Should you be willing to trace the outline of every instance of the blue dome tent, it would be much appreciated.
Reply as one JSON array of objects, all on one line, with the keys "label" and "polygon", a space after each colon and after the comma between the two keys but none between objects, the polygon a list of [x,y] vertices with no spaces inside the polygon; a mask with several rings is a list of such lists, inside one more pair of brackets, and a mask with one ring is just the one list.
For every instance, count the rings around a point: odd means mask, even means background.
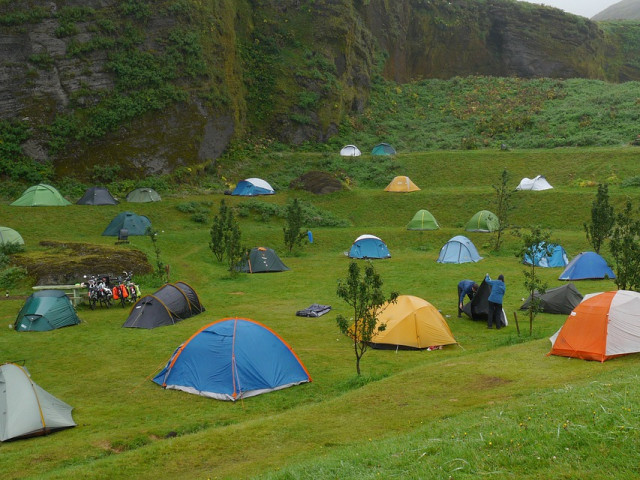
[{"label": "blue dome tent", "polygon": [[437,262],[440,263],[454,263],[454,264],[480,261],[483,257],[480,256],[474,244],[465,236],[460,235],[452,238],[442,247]]},{"label": "blue dome tent", "polygon": [[594,252],[582,252],[569,262],[565,269],[559,277],[559,280],[574,280],[616,278],[615,274],[607,264],[606,260],[598,254]]},{"label": "blue dome tent", "polygon": [[375,259],[390,258],[391,255],[386,244],[379,238],[372,235],[366,234],[360,236],[355,240],[350,249],[348,255],[349,258],[367,259]]},{"label": "blue dome tent", "polygon": [[533,248],[533,259],[527,254],[524,255],[523,263],[530,265],[533,263],[536,266],[547,268],[548,267],[566,267],[569,262],[566,252],[562,246],[555,244],[550,244],[547,248],[544,242],[541,242]]},{"label": "blue dome tent", "polygon": [[176,350],[165,367],[152,381],[168,389],[174,389],[215,399],[233,401],[281,389],[311,381],[308,371],[288,344],[274,332],[261,323],[245,318],[224,318],[201,328]]},{"label": "blue dome tent", "polygon": [[249,178],[239,182],[236,187],[232,192],[232,195],[242,196],[246,196],[269,195],[275,193],[274,189],[264,180],[257,178]]}]

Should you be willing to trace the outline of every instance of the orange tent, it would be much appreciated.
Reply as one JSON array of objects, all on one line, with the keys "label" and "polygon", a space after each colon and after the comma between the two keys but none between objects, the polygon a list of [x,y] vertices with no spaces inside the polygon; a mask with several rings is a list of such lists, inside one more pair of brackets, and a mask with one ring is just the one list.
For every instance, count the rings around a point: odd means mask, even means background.
[{"label": "orange tent", "polygon": [[388,303],[382,306],[380,312],[377,316],[378,325],[385,324],[385,329],[376,333],[371,340],[374,347],[388,348],[402,347],[416,349],[424,349],[429,347],[456,344],[457,342],[453,336],[446,321],[437,309],[427,301],[418,297],[407,295],[402,295],[397,298],[397,303]]},{"label": "orange tent", "polygon": [[384,190],[390,192],[411,192],[421,190],[406,176],[397,176],[392,180]]},{"label": "orange tent", "polygon": [[552,348],[549,354],[591,360],[604,361],[617,356],[633,353],[640,352],[640,293],[631,291],[619,290],[584,296],[584,300],[573,310],[560,330],[551,338]]}]

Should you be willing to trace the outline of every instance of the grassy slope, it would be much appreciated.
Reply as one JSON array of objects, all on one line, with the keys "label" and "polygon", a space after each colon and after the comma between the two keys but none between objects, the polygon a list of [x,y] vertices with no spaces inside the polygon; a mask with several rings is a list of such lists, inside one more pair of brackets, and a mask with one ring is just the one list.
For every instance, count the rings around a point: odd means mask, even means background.
[{"label": "grassy slope", "polygon": [[[159,204],[25,209],[0,205],[2,222],[20,231],[31,250],[43,239],[113,243],[99,233],[116,212],[129,209],[149,216],[159,233],[163,259],[171,265],[172,280],[185,280],[196,288],[208,311],[173,327],[142,331],[119,328],[128,314],[122,310],[80,310],[81,326],[40,334],[18,334],[6,328],[0,329],[2,361],[25,360],[36,383],[73,406],[78,427],[55,435],[0,445],[6,478],[237,478],[269,473],[282,478],[350,478],[383,475],[410,478],[440,477],[462,465],[455,477],[502,471],[520,478],[545,478],[554,473],[549,447],[563,449],[571,439],[576,450],[562,457],[562,468],[577,471],[603,463],[615,478],[636,467],[630,450],[638,430],[615,430],[621,408],[633,408],[624,421],[637,428],[634,376],[638,355],[599,364],[546,356],[549,336],[563,323],[563,316],[541,315],[535,321],[533,341],[521,342],[512,326],[499,332],[487,331],[481,323],[455,319],[454,291],[458,280],[505,273],[507,281],[506,311],[515,311],[524,296],[522,267],[513,254],[519,244],[511,236],[500,254],[490,253],[486,234],[468,234],[486,259],[474,265],[441,265],[434,262],[442,243],[463,231],[459,227],[479,209],[492,209],[492,185],[506,165],[516,179],[543,173],[556,188],[547,192],[515,194],[513,221],[524,226],[540,223],[552,228],[571,256],[588,249],[582,229],[596,190],[575,186],[577,177],[602,181],[614,171],[620,180],[637,175],[634,149],[567,150],[424,153],[397,156],[398,169],[378,182],[385,185],[394,174],[407,174],[423,190],[412,194],[387,194],[379,188],[361,188],[321,197],[290,191],[263,200],[281,203],[296,195],[353,222],[348,228],[314,228],[315,241],[296,256],[283,256],[281,223],[242,218],[243,237],[249,245],[265,244],[274,247],[292,270],[286,273],[229,278],[207,249],[208,227],[194,223],[174,208],[185,198],[169,198]],[[201,326],[231,314],[253,318],[273,327],[292,345],[312,374],[313,383],[231,404],[161,389],[149,381],[177,346]],[[362,367],[372,381],[360,388],[354,378],[354,360],[347,340],[339,335],[333,313],[318,319],[295,318],[294,311],[315,302],[334,305],[334,312],[349,313],[335,295],[336,280],[345,276],[348,262],[342,254],[360,233],[378,234],[389,244],[393,259],[376,263],[387,289],[423,297],[441,309],[461,346],[434,352],[368,351]],[[556,435],[556,423],[595,409],[601,404],[612,419],[600,436],[581,436],[577,427],[570,437]],[[322,158],[282,155],[279,162],[269,162],[261,177],[286,179],[298,163],[311,165]],[[408,232],[403,228],[418,208],[429,208],[443,227],[437,232]],[[5,326],[13,321],[22,301],[0,301],[0,320]],[[582,294],[616,288],[611,281],[579,282]],[[639,193],[611,186],[612,203],[618,204],[629,194],[637,201]],[[488,452],[487,430],[500,439],[500,449]],[[152,252],[148,238],[133,238],[132,247]],[[515,435],[513,429],[531,416],[531,431]],[[559,270],[540,272],[555,287]],[[380,160],[366,156],[356,160],[362,169]],[[522,449],[511,448],[508,437],[527,440]],[[474,441],[448,442],[452,435],[463,436],[467,431]],[[543,452],[544,462],[530,460],[537,448]],[[218,202],[220,195],[188,198]],[[224,197],[235,205],[243,199]],[[552,419],[542,413],[548,404]],[[589,456],[594,449],[601,453],[592,460]]]}]

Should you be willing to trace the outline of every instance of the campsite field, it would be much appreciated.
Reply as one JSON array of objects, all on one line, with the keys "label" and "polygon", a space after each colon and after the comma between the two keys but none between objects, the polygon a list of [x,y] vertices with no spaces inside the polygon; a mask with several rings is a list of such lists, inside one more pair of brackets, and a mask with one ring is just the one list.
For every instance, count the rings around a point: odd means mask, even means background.
[{"label": "campsite field", "polygon": [[[278,187],[278,194],[257,201],[282,205],[295,197],[350,223],[348,227],[313,227],[314,242],[288,255],[283,246],[281,220],[254,213],[240,218],[244,244],[274,247],[291,272],[231,277],[208,249],[210,224],[197,223],[176,207],[186,202],[199,202],[215,213],[222,198],[235,207],[249,199],[210,194],[164,196],[161,203],[94,207],[85,206],[21,208],[0,204],[0,223],[20,231],[29,250],[40,250],[39,241],[52,240],[113,245],[114,238],[99,235],[116,213],[127,210],[148,216],[157,231],[162,260],[171,266],[171,281],[187,281],[198,293],[207,311],[170,327],[151,330],[121,329],[129,310],[79,308],[80,325],[49,332],[17,333],[9,328],[24,300],[0,300],[0,361],[24,361],[36,383],[74,408],[75,428],[36,438],[0,444],[3,479],[228,478],[322,479],[333,478],[589,478],[630,478],[640,475],[637,459],[640,424],[640,388],[637,376],[640,354],[599,363],[548,356],[549,338],[565,321],[564,315],[539,314],[530,337],[525,316],[519,315],[521,334],[517,334],[513,315],[525,296],[523,267],[516,255],[521,241],[509,233],[500,252],[491,252],[489,234],[463,232],[463,225],[478,209],[494,210],[494,188],[504,167],[511,173],[513,188],[521,177],[543,174],[555,188],[545,192],[514,192],[512,222],[524,228],[538,224],[550,229],[571,257],[590,249],[583,230],[599,182],[610,182],[611,201],[618,209],[628,197],[638,206],[638,187],[623,188],[619,183],[640,175],[635,148],[524,151],[439,152],[397,155],[382,176],[344,191],[323,196],[280,188],[302,169],[320,168],[330,160],[326,155],[272,154],[258,175]],[[280,334],[294,349],[311,374],[314,382],[233,403],[158,388],[151,380],[176,348],[200,327],[230,315],[259,320]],[[384,290],[423,297],[441,310],[460,345],[433,351],[368,350],[362,361],[363,378],[356,377],[352,346],[336,327],[336,313],[350,314],[347,307],[335,294],[338,279],[345,278],[349,262],[344,253],[358,235],[374,234],[386,241],[393,258],[374,263],[384,282]],[[506,275],[505,307],[511,324],[500,331],[488,330],[482,322],[456,318],[456,284],[463,278],[481,280],[485,273]],[[457,234],[467,234],[485,259],[475,264],[443,265],[435,262],[441,245]],[[426,207],[442,226],[435,232],[414,232],[404,229],[414,212]],[[381,190],[395,175],[407,175],[423,190],[408,194],[391,194]],[[333,312],[316,319],[296,317],[294,312],[313,303],[332,304]],[[613,281],[577,281],[582,294],[615,289]],[[132,237],[128,246],[146,251],[153,264],[153,249],[148,237]],[[561,269],[539,269],[550,287],[558,286]],[[365,155],[352,161],[359,170],[374,169],[378,159]],[[247,164],[229,172],[228,179],[255,176]],[[26,288],[8,293],[25,296],[31,292]],[[156,288],[142,284],[143,294]]]}]

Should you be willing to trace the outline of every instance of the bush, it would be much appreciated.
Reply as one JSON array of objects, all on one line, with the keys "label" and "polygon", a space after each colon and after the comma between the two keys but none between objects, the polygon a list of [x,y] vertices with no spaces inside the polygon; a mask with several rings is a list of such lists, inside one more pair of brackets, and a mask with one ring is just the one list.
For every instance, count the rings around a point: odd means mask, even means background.
[{"label": "bush", "polygon": [[10,267],[0,271],[0,288],[6,289],[10,288],[14,288],[18,286],[27,276],[27,270],[21,267]]}]

